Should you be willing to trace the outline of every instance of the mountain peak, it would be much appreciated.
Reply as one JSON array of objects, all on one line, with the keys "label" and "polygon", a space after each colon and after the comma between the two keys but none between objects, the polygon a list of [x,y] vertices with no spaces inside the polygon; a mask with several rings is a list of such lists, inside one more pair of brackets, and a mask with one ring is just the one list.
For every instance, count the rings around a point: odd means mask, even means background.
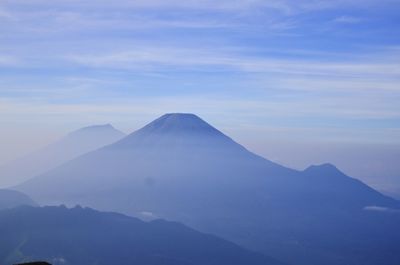
[{"label": "mountain peak", "polygon": [[196,115],[192,113],[167,113],[163,115],[159,118],[163,117],[168,118],[174,117],[177,118],[189,118],[202,119],[200,118]]},{"label": "mountain peak", "polygon": [[141,129],[137,132],[143,133],[147,133],[178,134],[197,134],[212,133],[223,134],[195,114],[187,113],[167,113],[158,118]]},{"label": "mountain peak", "polygon": [[167,151],[171,148],[176,150],[177,149],[182,148],[193,151],[195,147],[202,150],[209,149],[229,150],[236,149],[244,150],[245,149],[230,138],[218,130],[196,115],[189,113],[167,113],[156,119],[145,126],[112,145],[110,148],[125,148],[133,146],[138,147],[149,147],[151,146],[162,149],[158,151]]}]

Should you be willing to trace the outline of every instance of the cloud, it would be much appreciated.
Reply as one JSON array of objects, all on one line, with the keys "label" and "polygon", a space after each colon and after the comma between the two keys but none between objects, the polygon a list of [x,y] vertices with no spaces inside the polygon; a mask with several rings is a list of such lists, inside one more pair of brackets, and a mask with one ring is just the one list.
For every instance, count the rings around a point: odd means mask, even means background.
[{"label": "cloud", "polygon": [[16,56],[4,55],[0,54],[0,66],[20,66],[21,64],[20,58],[14,57]]},{"label": "cloud", "polygon": [[400,213],[400,209],[396,209],[384,207],[378,206],[367,206],[363,208],[365,209],[364,210],[370,211],[374,211],[388,213]]},{"label": "cloud", "polygon": [[[395,100],[391,107],[386,100],[375,101],[373,96],[354,103],[351,97],[345,98],[341,96],[317,96],[300,100],[289,97],[286,100],[283,96],[278,102],[274,97],[269,97],[243,99],[231,98],[208,92],[200,94],[171,96],[166,94],[149,98],[145,96],[124,98],[124,95],[116,95],[91,102],[92,99],[80,102],[50,103],[46,102],[47,97],[34,99],[13,98],[0,100],[0,120],[5,121],[21,120],[25,119],[29,120],[34,117],[44,120],[58,120],[60,116],[68,117],[72,120],[79,120],[82,113],[86,114],[85,118],[91,117],[96,119],[100,117],[106,117],[113,119],[134,113],[151,114],[161,114],[165,112],[191,112],[202,113],[209,112],[222,114],[231,113],[240,119],[235,124],[246,122],[248,115],[252,116],[256,123],[265,125],[265,120],[274,119],[269,122],[269,126],[279,126],[284,123],[291,127],[316,127],[331,124],[330,129],[336,128],[354,130],[354,126],[361,126],[361,128],[369,128],[370,135],[375,134],[374,123],[388,119],[400,119],[400,114],[397,110]],[[394,125],[379,128],[381,133],[392,131],[398,133],[399,128]],[[71,95],[64,96],[68,98],[77,93],[71,92]],[[387,140],[393,137],[387,135]],[[363,120],[370,122],[363,124]]]},{"label": "cloud", "polygon": [[62,257],[58,257],[60,258],[53,258],[52,263],[56,265],[61,264],[66,264],[67,262],[67,260]]},{"label": "cloud", "polygon": [[121,13],[113,14],[105,14],[101,13],[90,15],[86,13],[78,12],[53,11],[49,12],[45,12],[41,14],[42,18],[37,17],[36,20],[44,19],[53,21],[53,24],[48,25],[47,31],[74,31],[97,30],[105,31],[108,30],[128,30],[151,29],[178,28],[187,28],[191,29],[202,28],[223,28],[237,26],[231,22],[209,17],[205,18],[197,17],[198,16],[189,18],[185,17],[179,17],[161,18],[153,16],[149,14],[140,14],[136,13],[132,14]]},{"label": "cloud", "polygon": [[[282,59],[275,56],[265,56],[261,57],[249,56],[244,55],[245,50],[235,49],[215,49],[200,47],[196,48],[176,47],[178,46],[165,47],[138,46],[130,50],[106,53],[88,54],[72,54],[64,58],[68,61],[90,67],[110,69],[121,69],[163,71],[170,66],[194,69],[207,66],[220,67],[234,71],[239,71],[255,73],[277,73],[297,75],[302,75],[348,77],[362,77],[367,76],[396,77],[400,76],[400,62],[381,60],[375,56],[371,58],[349,58],[345,60],[339,60],[335,59],[323,62],[319,60],[302,59]],[[396,53],[393,53],[394,58],[400,56]]]},{"label": "cloud", "polygon": [[173,9],[222,10],[239,10],[262,7],[287,11],[290,7],[289,1],[277,0],[270,0],[266,1],[262,0],[221,0],[216,2],[211,0],[189,0],[185,1],[173,0],[138,0],[134,1],[124,0],[118,0],[114,1],[112,6],[110,6],[110,2],[106,0],[81,1],[77,0],[60,0],[55,3],[54,1],[44,0],[32,0],[28,2],[21,0],[15,0],[9,1],[5,0],[5,4],[13,6],[44,6],[51,7],[55,5],[63,7],[95,8],[111,8],[111,10],[115,8],[125,8],[148,9]]},{"label": "cloud", "polygon": [[147,211],[144,211],[140,212],[140,215],[145,218],[149,218],[154,219],[158,218],[158,216],[151,212]]},{"label": "cloud", "polygon": [[[6,0],[3,4],[7,11],[0,11],[0,17],[14,18],[0,27],[11,35],[26,36],[32,34],[41,34],[50,38],[47,34],[62,34],[66,32],[78,32],[91,34],[95,31],[105,34],[116,31],[133,31],[155,29],[218,29],[253,31],[257,31],[261,34],[270,33],[286,33],[305,26],[310,27],[301,15],[328,9],[340,9],[348,8],[352,10],[373,5],[389,5],[390,0],[347,1],[343,0],[334,1],[320,0],[301,0],[297,1],[287,0],[223,0],[219,1],[203,0],[190,0],[186,1],[170,0],[140,0],[136,1],[120,0],[113,1],[113,6],[106,0],[83,1],[73,0],[62,0],[58,1],[40,0],[25,1],[21,0]],[[362,19],[351,16],[340,16],[333,20],[337,23],[358,23]],[[318,31],[324,24],[319,22],[312,23],[312,27]],[[313,16],[318,20],[319,16]]]},{"label": "cloud", "polygon": [[5,19],[9,20],[7,19],[13,20],[14,18],[14,16],[10,13],[0,8],[0,21],[1,19]]},{"label": "cloud", "polygon": [[[350,1],[346,0],[338,0],[334,1],[328,0],[246,0],[222,0],[218,1],[206,0],[189,0],[185,1],[173,0],[138,0],[134,1],[124,0],[117,0],[113,2],[112,7],[137,8],[166,8],[203,9],[211,9],[236,10],[264,8],[279,10],[283,12],[290,13],[299,10],[318,10],[331,8],[346,7],[359,7],[359,8],[377,5],[386,5],[395,4],[397,0],[354,0]],[[60,0],[56,2],[48,0],[32,0],[28,2],[23,0],[5,0],[3,4],[10,5],[45,6],[53,6],[56,4],[59,6],[90,7],[88,8],[105,7],[110,8],[110,2],[106,0],[81,1],[77,0]]]},{"label": "cloud", "polygon": [[351,24],[355,24],[359,23],[363,21],[363,19],[357,17],[349,16],[342,16],[335,18],[333,21],[333,22],[338,23]]}]

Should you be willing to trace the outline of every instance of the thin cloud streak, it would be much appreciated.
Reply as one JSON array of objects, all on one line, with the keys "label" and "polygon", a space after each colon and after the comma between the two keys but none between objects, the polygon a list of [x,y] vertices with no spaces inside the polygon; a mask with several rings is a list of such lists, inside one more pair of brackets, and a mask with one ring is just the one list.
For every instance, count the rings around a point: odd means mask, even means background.
[{"label": "thin cloud streak", "polygon": [[[378,5],[388,5],[398,3],[394,0],[354,0],[350,1],[346,0],[339,0],[335,1],[325,0],[267,0],[222,0],[217,2],[209,0],[189,0],[185,1],[173,0],[139,0],[135,1],[123,0],[117,0],[113,2],[113,6],[117,7],[146,8],[172,8],[195,9],[205,9],[240,10],[253,8],[269,8],[282,11],[290,14],[296,11],[308,11],[328,9],[340,7],[354,7],[363,8]],[[109,1],[105,0],[82,1],[76,0],[59,0],[56,4],[66,6],[75,6],[93,8],[100,8],[109,7]],[[46,6],[53,6],[55,1],[45,0],[32,0],[28,2],[21,0],[5,0],[3,4],[6,5],[20,5],[25,4],[35,6],[39,5]]]},{"label": "thin cloud streak", "polygon": [[317,103],[310,99],[304,102],[298,102],[291,100],[276,102],[273,99],[269,100],[264,99],[240,100],[222,98],[220,99],[209,99],[209,97],[195,96],[194,97],[184,96],[173,97],[163,96],[164,97],[150,98],[145,97],[125,100],[119,99],[117,103],[110,103],[106,101],[93,103],[88,102],[84,103],[70,103],[56,104],[46,103],[42,100],[38,98],[34,103],[32,100],[25,101],[4,98],[0,101],[1,119],[8,119],[14,115],[45,115],[49,114],[51,116],[86,113],[113,115],[127,113],[148,113],[151,109],[155,109],[149,113],[160,113],[175,109],[179,112],[198,111],[203,112],[208,109],[224,113],[239,113],[249,111],[260,118],[265,117],[273,117],[277,120],[284,118],[299,119],[318,119],[321,121],[326,120],[329,124],[329,120],[336,119],[343,121],[347,120],[351,121],[357,119],[382,120],[390,118],[393,119],[400,119],[400,114],[394,109],[389,109],[385,108],[384,102],[378,105],[374,104],[376,108],[372,109],[367,106],[369,102],[361,102],[358,104],[348,99],[340,102],[334,98],[335,105],[328,99],[320,100]]},{"label": "thin cloud streak", "polygon": [[0,54],[0,66],[8,66],[15,67],[21,65],[20,63],[20,59],[14,56],[4,55]]},{"label": "thin cloud streak", "polygon": [[[400,77],[400,63],[393,61],[388,62],[365,60],[357,62],[353,60],[345,61],[333,61],[329,62],[292,59],[293,60],[269,58],[248,57],[241,55],[224,53],[224,51],[216,52],[209,50],[177,48],[149,48],[137,47],[129,51],[117,52],[109,53],[71,55],[65,59],[82,65],[101,68],[132,69],[142,69],[146,67],[155,71],[163,71],[162,67],[169,66],[185,67],[214,66],[226,67],[235,70],[249,72],[280,73],[289,74],[312,75],[335,76],[353,77],[366,76]],[[397,53],[393,55],[399,57]]]}]

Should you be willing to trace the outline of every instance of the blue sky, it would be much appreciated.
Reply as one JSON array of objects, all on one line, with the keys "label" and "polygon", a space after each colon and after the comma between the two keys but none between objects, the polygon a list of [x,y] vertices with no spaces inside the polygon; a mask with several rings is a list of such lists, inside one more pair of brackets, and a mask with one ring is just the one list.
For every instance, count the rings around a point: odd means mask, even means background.
[{"label": "blue sky", "polygon": [[70,130],[90,124],[111,122],[128,133],[165,112],[191,112],[197,114],[262,154],[272,156],[270,142],[317,143],[331,144],[348,143],[392,146],[400,143],[400,2],[392,0],[313,0],[252,0],[188,1],[166,0],[111,1],[101,0],[82,1],[74,0],[1,0],[0,5],[0,122],[4,128],[0,134],[0,143],[7,152],[0,153],[0,162],[47,142]]}]

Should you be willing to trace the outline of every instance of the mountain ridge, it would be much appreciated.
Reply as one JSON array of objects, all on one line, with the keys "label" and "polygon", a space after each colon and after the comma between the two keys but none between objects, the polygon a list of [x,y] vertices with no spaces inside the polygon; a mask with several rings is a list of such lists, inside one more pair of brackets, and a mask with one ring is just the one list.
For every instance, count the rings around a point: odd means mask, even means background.
[{"label": "mountain ridge", "polygon": [[93,209],[78,206],[69,209],[64,206],[57,206],[35,207],[22,206],[17,208],[0,211],[0,232],[2,236],[0,240],[0,263],[7,264],[32,260],[46,260],[55,265],[87,265],[132,264],[155,265],[209,265],[213,264],[224,265],[283,265],[283,263],[257,253],[245,249],[237,245],[212,235],[201,233],[179,223],[162,220],[147,222],[121,214],[109,212],[100,212]]}]

